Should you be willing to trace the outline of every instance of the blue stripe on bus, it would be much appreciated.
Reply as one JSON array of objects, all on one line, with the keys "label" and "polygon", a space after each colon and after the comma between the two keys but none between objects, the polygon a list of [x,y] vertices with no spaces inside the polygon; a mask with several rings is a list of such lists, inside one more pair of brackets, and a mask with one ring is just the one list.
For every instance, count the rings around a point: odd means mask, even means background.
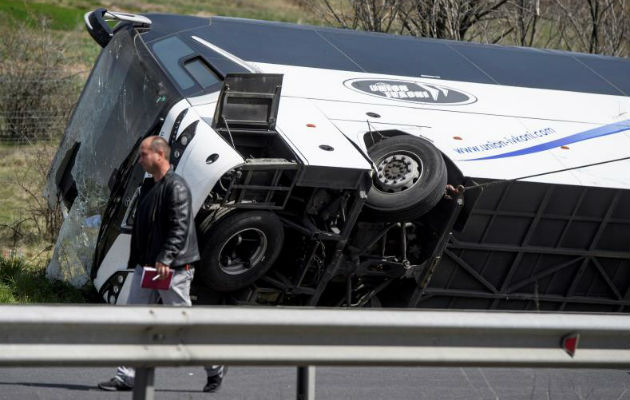
[{"label": "blue stripe on bus", "polygon": [[465,161],[472,161],[494,159],[517,156],[539,152],[569,144],[591,139],[617,133],[623,131],[630,130],[630,119],[602,126],[549,142],[514,151],[496,155],[472,159]]}]

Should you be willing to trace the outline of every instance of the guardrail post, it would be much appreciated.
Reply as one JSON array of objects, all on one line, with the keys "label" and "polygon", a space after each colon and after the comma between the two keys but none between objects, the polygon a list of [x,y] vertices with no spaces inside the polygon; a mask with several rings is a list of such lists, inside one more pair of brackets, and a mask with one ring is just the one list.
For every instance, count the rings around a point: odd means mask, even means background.
[{"label": "guardrail post", "polygon": [[299,366],[297,369],[297,400],[315,400],[315,366]]},{"label": "guardrail post", "polygon": [[134,383],[133,396],[133,400],[154,400],[154,387],[155,367],[144,367],[142,368],[136,368]]}]

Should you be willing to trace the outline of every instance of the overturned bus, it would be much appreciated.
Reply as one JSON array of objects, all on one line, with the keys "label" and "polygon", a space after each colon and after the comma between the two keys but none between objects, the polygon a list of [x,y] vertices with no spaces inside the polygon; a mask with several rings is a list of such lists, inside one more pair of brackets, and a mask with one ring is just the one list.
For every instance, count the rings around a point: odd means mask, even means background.
[{"label": "overturned bus", "polygon": [[[85,15],[87,30],[102,48],[72,116],[50,170],[46,193],[50,203],[62,202],[66,214],[48,273],[81,283],[90,278],[104,301],[124,304],[132,272],[127,265],[137,190],[147,176],[137,162],[139,143],[148,135],[160,135],[172,145],[171,163],[191,188],[202,260],[197,264],[194,288],[197,299],[234,304],[264,304],[447,308],[630,311],[630,61],[618,58],[553,51],[405,37],[308,26],[217,17],[207,18],[159,14],[133,15],[99,9]],[[106,20],[118,21],[112,29]]]}]

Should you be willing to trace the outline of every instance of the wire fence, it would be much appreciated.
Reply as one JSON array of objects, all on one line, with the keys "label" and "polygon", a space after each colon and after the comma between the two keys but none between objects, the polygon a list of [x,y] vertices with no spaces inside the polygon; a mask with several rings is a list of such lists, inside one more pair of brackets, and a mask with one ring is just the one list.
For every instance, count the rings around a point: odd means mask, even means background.
[{"label": "wire fence", "polygon": [[[58,109],[29,109],[23,106],[23,109],[14,111],[0,111],[0,142],[7,143],[27,143],[52,140],[61,136],[66,126],[70,112],[65,106]],[[28,98],[24,103],[29,104]],[[0,103],[2,100],[2,96],[0,96]]]},{"label": "wire fence", "polygon": [[79,92],[86,70],[75,71],[69,75],[52,77],[48,75],[55,72],[39,73],[37,69],[28,71],[21,70],[15,71],[5,66],[0,71],[0,84],[4,89],[0,94],[0,143],[29,143],[56,140],[62,135],[72,110],[79,96]]},{"label": "wire fence", "polygon": [[40,117],[36,116],[30,117],[18,117],[12,116],[13,119],[19,121],[19,131],[9,125],[0,113],[0,143],[4,143],[27,144],[37,142],[57,140],[62,134],[65,128],[67,121],[67,116],[53,117]]}]

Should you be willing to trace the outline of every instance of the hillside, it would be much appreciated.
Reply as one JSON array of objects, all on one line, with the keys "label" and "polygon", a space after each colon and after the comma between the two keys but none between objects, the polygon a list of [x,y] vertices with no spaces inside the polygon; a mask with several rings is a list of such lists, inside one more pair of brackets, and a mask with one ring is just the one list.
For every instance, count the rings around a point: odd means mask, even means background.
[{"label": "hillside", "polygon": [[0,13],[12,20],[27,21],[34,27],[33,18],[44,17],[50,19],[50,27],[55,30],[70,31],[83,24],[83,15],[87,11],[102,7],[113,10],[135,13],[153,12],[183,14],[203,16],[222,15],[256,19],[271,20],[300,23],[315,23],[319,21],[304,18],[305,12],[292,0],[268,0],[264,1],[254,0],[209,0],[202,2],[191,0],[166,0],[138,1],[124,0],[113,3],[109,1],[79,0],[63,0],[57,1],[53,4],[49,1],[37,1],[25,2],[21,0],[4,0],[0,5]]}]

